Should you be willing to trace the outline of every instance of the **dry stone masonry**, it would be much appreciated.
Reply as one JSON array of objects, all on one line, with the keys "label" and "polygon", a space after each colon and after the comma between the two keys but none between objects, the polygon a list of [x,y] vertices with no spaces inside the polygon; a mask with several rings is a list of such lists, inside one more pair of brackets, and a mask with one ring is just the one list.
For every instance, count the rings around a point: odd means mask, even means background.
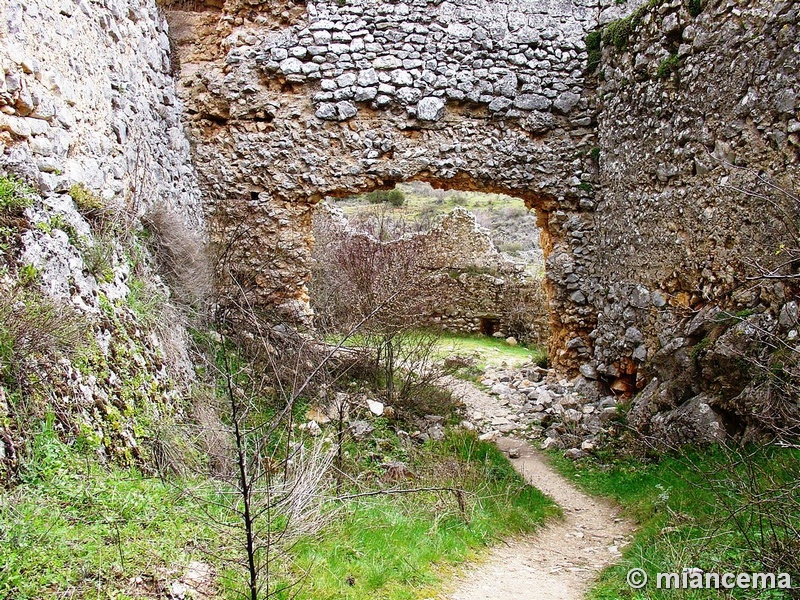
[{"label": "dry stone masonry", "polygon": [[[764,209],[745,191],[758,172],[790,186],[797,167],[797,34],[794,3],[667,0],[650,4],[582,1],[516,2],[376,2],[308,2],[304,11],[287,4],[279,20],[265,14],[276,9],[227,2],[221,9],[169,12],[181,59],[181,94],[188,106],[187,119],[219,241],[227,240],[246,223],[249,241],[239,244],[234,262],[258,299],[301,314],[307,306],[310,206],[326,195],[343,195],[419,178],[441,187],[507,192],[523,198],[538,212],[546,256],[553,329],[551,353],[556,365],[623,394],[633,394],[652,381],[654,358],[679,337],[688,347],[704,338],[684,336],[685,323],[705,306],[747,307],[761,302],[732,295],[751,273],[744,267],[747,257],[764,256]],[[587,34],[605,25],[600,66],[594,74],[588,72]],[[684,382],[675,399],[651,410],[674,407],[703,391]],[[785,289],[763,306],[774,314],[791,293]],[[765,285],[763,301],[776,289]]]},{"label": "dry stone masonry", "polygon": [[634,404],[631,421],[644,431],[653,416],[652,436],[675,443],[718,436],[720,431],[739,434],[760,423],[783,420],[798,402],[786,390],[776,391],[775,369],[788,368],[788,361],[765,356],[764,346],[796,348],[797,265],[792,266],[781,246],[796,247],[797,192],[800,187],[800,37],[797,2],[707,0],[701,7],[671,0],[636,16],[611,36],[599,67],[598,130],[600,197],[593,235],[600,249],[594,264],[595,279],[590,288],[599,314],[592,355],[599,376],[635,390],[647,386]]},{"label": "dry stone masonry", "polygon": [[523,2],[358,3],[308,4],[308,22],[266,37],[261,41],[232,50],[226,59],[232,63],[253,59],[267,72],[297,83],[319,82],[321,90],[313,96],[317,117],[328,120],[346,120],[357,115],[360,105],[382,108],[400,107],[420,121],[435,122],[445,117],[446,101],[466,101],[487,105],[489,112],[504,116],[520,117],[533,111],[569,113],[581,99],[583,71],[580,56],[588,11],[578,11],[572,2],[527,3]]},{"label": "dry stone masonry", "polygon": [[395,181],[423,180],[440,187],[504,192],[524,199],[539,215],[545,249],[568,282],[551,284],[556,356],[567,367],[589,357],[588,333],[595,327],[595,311],[586,303],[572,300],[586,297],[577,284],[593,253],[584,234],[596,205],[592,183],[596,177],[593,97],[585,90],[584,69],[587,58],[584,38],[616,2],[553,0],[546,2],[433,1],[392,2],[332,0],[306,3],[304,11],[287,2],[278,19],[275,5],[226,2],[221,9],[194,3],[171,3],[168,13],[180,60],[180,88],[201,180],[209,202],[214,238],[222,245],[234,237],[241,241],[230,249],[230,270],[259,302],[276,306],[285,314],[301,320],[309,316],[305,285],[309,277],[311,206],[325,196],[340,196],[394,185]]},{"label": "dry stone masonry", "polygon": [[149,0],[104,0],[100,2],[65,0],[2,1],[0,60],[4,75],[0,82],[0,146],[4,151],[0,160],[4,166],[21,171],[45,194],[67,191],[75,183],[83,184],[107,200],[137,197],[143,208],[159,201],[169,202],[196,224],[202,222],[200,196],[181,120],[182,109],[172,78],[167,25],[158,9]]}]

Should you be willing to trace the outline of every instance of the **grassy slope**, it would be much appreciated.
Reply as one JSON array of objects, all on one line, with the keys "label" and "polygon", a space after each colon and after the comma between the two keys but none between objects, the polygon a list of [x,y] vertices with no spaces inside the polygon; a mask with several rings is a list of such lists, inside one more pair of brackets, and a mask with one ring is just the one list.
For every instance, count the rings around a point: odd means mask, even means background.
[{"label": "grassy slope", "polygon": [[[9,491],[0,492],[0,597],[21,600],[66,595],[72,598],[132,598],[138,593],[153,592],[153,585],[178,579],[191,559],[219,564],[205,550],[231,557],[235,551],[233,535],[221,536],[204,515],[210,508],[180,492],[197,483],[183,478],[168,482],[144,477],[136,471],[101,467],[90,454],[60,443],[50,425],[43,425],[35,440],[31,459],[24,472],[24,483]],[[467,490],[468,524],[462,518],[452,495],[433,493],[367,498],[341,505],[334,523],[313,539],[302,540],[291,553],[298,572],[309,570],[300,587],[300,598],[415,598],[436,581],[444,565],[453,565],[501,537],[532,529],[557,511],[549,500],[523,482],[498,450],[466,434],[451,434],[445,441],[406,451],[387,424],[379,425],[376,437],[364,445],[347,447],[359,474],[372,488],[393,486],[378,479],[380,461],[405,458],[419,476],[409,486],[456,486]],[[130,583],[139,575],[144,584]],[[346,579],[353,576],[353,587]]]},{"label": "grassy slope", "polygon": [[[647,463],[633,459],[605,462],[595,458],[574,462],[558,454],[551,455],[556,467],[590,493],[615,499],[641,525],[632,544],[626,549],[621,563],[606,570],[589,596],[591,600],[645,599],[650,600],[681,598],[689,600],[705,598],[790,598],[779,591],[742,591],[727,595],[715,590],[658,590],[652,583],[638,593],[626,584],[625,577],[630,568],[644,568],[653,582],[656,573],[681,572],[682,568],[700,568],[708,572],[757,572],[766,570],[758,554],[751,551],[746,538],[754,539],[758,526],[757,519],[744,518],[756,499],[750,496],[752,489],[741,484],[749,478],[730,453],[715,447],[679,455],[665,455],[657,462]],[[757,473],[762,491],[768,487],[767,478],[786,483],[797,482],[800,469],[800,451],[772,448],[759,450],[752,457],[753,473]],[[725,506],[737,509],[748,536],[743,535],[731,518],[732,511]],[[800,514],[795,514],[795,525],[800,524]],[[742,477],[732,477],[734,470]]]},{"label": "grassy slope", "polygon": [[[476,552],[503,537],[534,530],[545,518],[558,513],[552,502],[531,486],[526,485],[499,450],[467,433],[452,433],[442,442],[428,442],[424,454],[411,464],[420,469],[419,479],[407,485],[420,488],[426,485],[455,486],[467,490],[467,522],[461,515],[454,496],[448,493],[426,493],[401,496],[385,496],[355,501],[345,508],[335,522],[317,538],[298,545],[296,556],[296,570],[310,573],[297,597],[301,599],[402,600],[429,597],[442,576],[452,565],[475,556]],[[422,471],[448,472],[439,482],[431,481]]]},{"label": "grassy slope", "polygon": [[187,564],[193,558],[202,559],[200,548],[221,543],[213,531],[197,518],[198,506],[188,499],[179,497],[177,487],[142,475],[134,470],[100,467],[94,458],[80,453],[60,442],[49,424],[43,424],[35,439],[31,458],[23,473],[23,484],[9,491],[0,492],[0,597],[19,599],[54,597],[64,593],[76,598],[126,598],[130,578],[136,575],[166,576],[168,569]]}]

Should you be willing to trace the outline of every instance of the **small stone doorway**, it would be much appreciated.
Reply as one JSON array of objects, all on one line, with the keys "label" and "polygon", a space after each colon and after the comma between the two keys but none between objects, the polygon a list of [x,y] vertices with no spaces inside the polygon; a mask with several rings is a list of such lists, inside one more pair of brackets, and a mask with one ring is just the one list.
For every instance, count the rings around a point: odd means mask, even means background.
[{"label": "small stone doorway", "polygon": [[493,336],[499,329],[500,324],[499,319],[490,317],[480,317],[480,333],[487,336]]}]

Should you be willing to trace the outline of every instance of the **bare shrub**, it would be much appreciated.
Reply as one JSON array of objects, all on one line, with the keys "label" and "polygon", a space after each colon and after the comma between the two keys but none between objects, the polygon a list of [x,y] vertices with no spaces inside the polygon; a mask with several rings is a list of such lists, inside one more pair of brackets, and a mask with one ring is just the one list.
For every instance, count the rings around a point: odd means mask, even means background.
[{"label": "bare shrub", "polygon": [[550,312],[543,280],[530,280],[523,285],[507,286],[503,296],[502,317],[504,330],[526,345],[533,345],[546,346],[549,340],[550,332]]},{"label": "bare shrub", "polygon": [[36,291],[15,289],[0,295],[0,375],[7,386],[14,388],[25,385],[29,375],[28,366],[33,362],[46,369],[55,367],[59,358],[72,358],[87,341],[88,321],[69,306],[47,299]]},{"label": "bare shrub", "polygon": [[[189,492],[208,506],[208,522],[235,540],[232,563],[237,573],[244,574],[244,583],[233,582],[242,597],[257,600],[284,594],[297,583],[274,575],[295,540],[319,530],[333,513],[323,510],[327,500],[323,490],[330,485],[327,474],[336,449],[322,440],[314,441],[303,439],[293,424],[297,399],[310,392],[318,379],[325,379],[329,364],[334,362],[335,351],[324,347],[267,320],[249,306],[243,294],[242,304],[236,307],[238,313],[232,322],[217,319],[216,328],[228,335],[212,334],[207,337],[204,363],[211,377],[210,386],[195,402],[195,418],[199,426],[198,441],[210,454],[209,467],[214,477],[205,479]],[[306,364],[297,371],[285,363],[286,349],[293,343],[297,345],[288,355]]]},{"label": "bare shrub", "polygon": [[203,455],[207,457],[207,471],[209,476],[224,480],[230,480],[234,474],[229,458],[233,455],[233,440],[220,417],[221,411],[218,399],[205,388],[194,391],[192,406],[192,419],[195,424],[194,442],[200,449]]},{"label": "bare shrub", "polygon": [[[70,307],[48,299],[33,290],[15,288],[0,294],[0,482],[11,480],[16,472],[25,440],[22,433],[33,419],[44,417],[45,407],[33,402],[41,397],[42,383],[48,384],[55,374],[62,359],[71,360],[88,341],[89,322]],[[69,425],[69,419],[63,415],[63,408],[55,404],[54,409],[61,422]]]},{"label": "bare shrub", "polygon": [[206,242],[202,233],[191,229],[180,215],[164,204],[157,204],[146,213],[141,221],[150,233],[149,247],[160,269],[180,300],[190,305],[200,305],[209,295],[212,288],[212,266]]}]

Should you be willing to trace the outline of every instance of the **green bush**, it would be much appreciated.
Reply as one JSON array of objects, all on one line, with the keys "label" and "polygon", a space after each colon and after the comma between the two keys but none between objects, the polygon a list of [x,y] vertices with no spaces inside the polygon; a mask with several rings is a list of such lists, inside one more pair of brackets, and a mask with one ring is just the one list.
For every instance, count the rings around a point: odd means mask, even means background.
[{"label": "green bush", "polygon": [[385,202],[387,199],[388,191],[384,190],[375,190],[368,193],[365,197],[368,202],[372,204],[379,204]]},{"label": "green bush", "polygon": [[373,204],[388,203],[397,207],[401,206],[406,202],[405,194],[399,189],[396,188],[391,190],[375,190],[366,194],[365,198],[369,203]]},{"label": "green bush", "polygon": [[99,215],[105,207],[103,200],[97,195],[80,183],[71,186],[69,193],[76,205],[80,213],[86,217],[95,217]]},{"label": "green bush", "polygon": [[33,191],[28,185],[13,176],[0,176],[0,213],[17,213],[32,205],[32,200],[31,195]]},{"label": "green bush", "polygon": [[689,0],[688,8],[689,12],[692,17],[697,17],[701,13],[703,9],[703,5],[702,0]]},{"label": "green bush", "polygon": [[401,190],[397,189],[392,189],[387,195],[387,201],[392,205],[397,207],[401,206],[405,203],[406,199],[404,194]]}]

